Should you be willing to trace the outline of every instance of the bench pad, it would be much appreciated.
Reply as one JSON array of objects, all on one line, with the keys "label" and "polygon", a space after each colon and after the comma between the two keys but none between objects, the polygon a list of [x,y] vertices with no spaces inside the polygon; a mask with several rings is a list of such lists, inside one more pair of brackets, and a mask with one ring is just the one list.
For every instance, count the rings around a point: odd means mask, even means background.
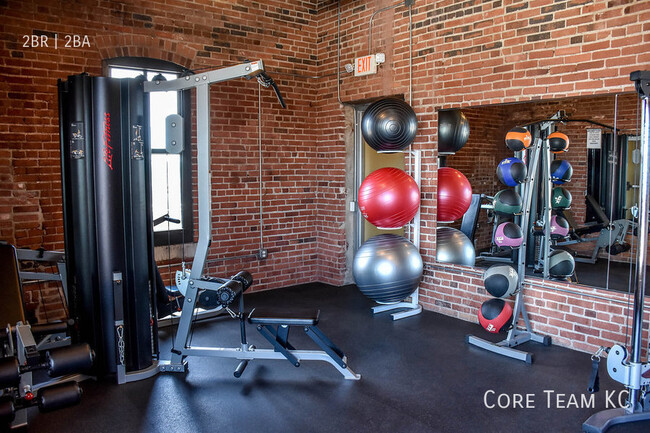
[{"label": "bench pad", "polygon": [[248,320],[250,324],[271,325],[308,326],[313,326],[317,325],[319,320],[320,310],[316,309],[296,309],[291,311],[260,308],[256,308],[248,314]]}]

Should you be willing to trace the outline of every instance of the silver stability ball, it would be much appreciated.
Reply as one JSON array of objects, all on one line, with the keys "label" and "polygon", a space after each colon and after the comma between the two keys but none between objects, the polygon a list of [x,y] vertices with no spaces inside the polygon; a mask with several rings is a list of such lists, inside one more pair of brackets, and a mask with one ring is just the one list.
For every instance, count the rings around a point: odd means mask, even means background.
[{"label": "silver stability ball", "polygon": [[353,267],[353,274],[357,286],[364,295],[378,303],[384,304],[401,302],[406,298],[418,287],[423,271],[423,261],[417,248],[408,240],[404,237],[392,234],[382,234],[367,240],[358,250],[354,258]]},{"label": "silver stability ball", "polygon": [[474,266],[475,262],[475,249],[472,243],[466,235],[459,230],[449,227],[439,227],[437,231],[436,258],[438,262],[470,266]]}]

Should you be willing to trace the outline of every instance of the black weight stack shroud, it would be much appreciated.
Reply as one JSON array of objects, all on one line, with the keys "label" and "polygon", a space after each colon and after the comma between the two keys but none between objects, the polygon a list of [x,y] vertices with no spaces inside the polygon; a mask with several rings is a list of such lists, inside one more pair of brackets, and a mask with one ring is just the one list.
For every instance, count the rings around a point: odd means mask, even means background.
[{"label": "black weight stack shroud", "polygon": [[95,77],[82,74],[68,77],[67,81],[58,80],[65,243],[71,316],[76,320],[77,341],[89,343],[96,353],[96,373],[101,376],[116,374],[122,365],[127,373],[151,368],[158,351],[155,306],[153,295],[155,263],[153,253],[153,236],[151,200],[151,176],[148,116],[149,108],[143,90],[144,78],[126,79]]}]

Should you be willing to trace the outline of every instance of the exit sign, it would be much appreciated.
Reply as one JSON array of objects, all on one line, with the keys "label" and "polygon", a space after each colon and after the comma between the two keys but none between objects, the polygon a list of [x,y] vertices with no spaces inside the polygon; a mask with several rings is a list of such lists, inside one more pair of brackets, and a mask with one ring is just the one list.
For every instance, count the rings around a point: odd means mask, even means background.
[{"label": "exit sign", "polygon": [[376,60],[375,55],[369,55],[361,57],[355,59],[355,76],[361,76],[373,74],[377,73],[377,64]]}]

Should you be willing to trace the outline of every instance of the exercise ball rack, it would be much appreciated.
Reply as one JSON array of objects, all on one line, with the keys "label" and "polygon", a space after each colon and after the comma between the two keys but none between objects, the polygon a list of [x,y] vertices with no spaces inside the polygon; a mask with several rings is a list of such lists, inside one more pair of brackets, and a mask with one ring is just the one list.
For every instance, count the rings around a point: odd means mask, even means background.
[{"label": "exercise ball rack", "polygon": [[[412,293],[406,300],[397,303],[380,305],[372,307],[372,313],[377,314],[390,311],[403,310],[391,313],[392,320],[398,320],[420,314],[422,311],[422,307],[419,302],[419,284]],[[412,163],[410,164],[409,171],[413,170],[413,177],[421,193],[421,150],[404,150],[399,152],[407,154],[413,157]],[[405,225],[409,228],[409,239],[419,251],[420,247],[420,208],[418,210],[412,221]],[[395,151],[380,151],[377,153],[395,153]]]}]

